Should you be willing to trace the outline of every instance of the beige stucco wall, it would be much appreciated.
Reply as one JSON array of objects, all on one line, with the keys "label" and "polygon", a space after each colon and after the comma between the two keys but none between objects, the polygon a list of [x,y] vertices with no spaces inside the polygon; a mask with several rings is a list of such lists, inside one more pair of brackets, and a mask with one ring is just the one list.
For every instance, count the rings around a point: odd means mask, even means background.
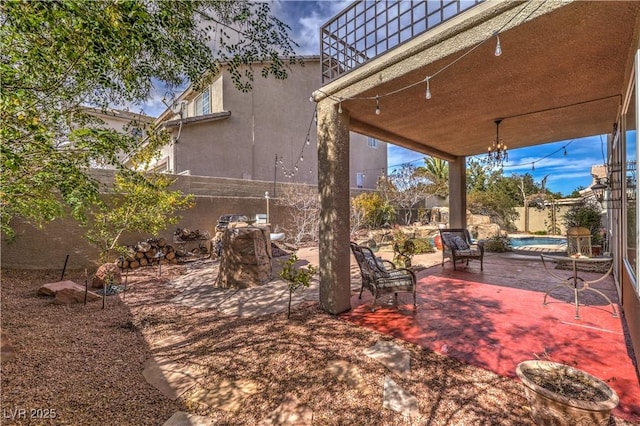
[{"label": "beige stucco wall", "polygon": [[[549,232],[551,225],[551,207],[547,206],[544,210],[539,210],[533,207],[529,207],[529,232],[533,233],[543,231]],[[564,215],[568,212],[571,207],[570,205],[561,205],[556,207],[556,225],[560,230],[560,234],[563,235],[566,233],[566,228],[564,224]],[[515,209],[519,216],[514,222],[514,223],[518,232],[525,232],[525,220],[524,207],[516,207]]]},{"label": "beige stucco wall", "polygon": [[[304,66],[292,65],[287,80],[266,79],[256,76],[251,93],[243,93],[237,90],[226,73],[211,84],[211,113],[230,111],[230,117],[219,120],[185,124],[168,128],[177,142],[163,149],[161,159],[169,158],[168,169],[174,173],[271,181],[275,180],[298,183],[317,184],[317,146],[316,125],[312,121],[316,104],[308,101],[311,93],[320,86],[320,66],[318,58],[307,58]],[[387,168],[387,144],[379,140],[377,148],[369,148],[367,137],[351,132],[351,145],[349,183],[351,187],[357,186],[356,173],[365,173],[364,188],[375,188],[376,180]],[[283,165],[286,169],[293,170],[301,153],[303,157],[293,178],[286,178],[280,165],[275,167],[275,154],[283,159]],[[198,93],[189,96],[189,116],[193,116],[193,101]],[[305,143],[310,128],[309,145]]]},{"label": "beige stucco wall", "polygon": [[[6,241],[3,234],[0,246],[2,268],[39,269],[62,269],[67,253],[69,256],[68,269],[88,268],[91,272],[97,267],[98,251],[83,239],[84,231],[75,221],[68,219],[60,219],[49,224],[43,229],[38,229],[31,225],[17,221],[13,223],[18,235],[17,239],[10,243]],[[195,207],[180,213],[183,218],[178,224],[169,227],[159,235],[171,240],[176,227],[207,231],[213,237],[217,220],[221,215],[237,213],[249,216],[266,213],[265,191],[273,192],[273,181],[251,181],[221,178],[190,176],[177,176],[174,188],[195,195]],[[287,208],[279,205],[277,199],[270,199],[269,213],[273,229],[285,230],[290,228],[290,213]],[[153,236],[141,234],[126,234],[120,241],[128,246]],[[103,182],[110,182],[113,172],[109,170],[94,170],[94,177]],[[278,182],[276,190],[278,194],[282,194],[285,187],[292,184]],[[352,197],[362,191],[353,190]]]}]

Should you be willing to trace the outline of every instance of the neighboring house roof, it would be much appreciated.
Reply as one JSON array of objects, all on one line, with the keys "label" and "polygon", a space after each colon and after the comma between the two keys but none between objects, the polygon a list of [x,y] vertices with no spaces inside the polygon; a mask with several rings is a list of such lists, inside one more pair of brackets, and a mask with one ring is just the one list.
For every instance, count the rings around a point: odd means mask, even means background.
[{"label": "neighboring house roof", "polygon": [[173,127],[178,126],[182,124],[202,123],[221,120],[229,118],[231,115],[231,111],[224,111],[215,113],[192,117],[181,119],[176,119],[164,122],[162,125],[164,127]]}]

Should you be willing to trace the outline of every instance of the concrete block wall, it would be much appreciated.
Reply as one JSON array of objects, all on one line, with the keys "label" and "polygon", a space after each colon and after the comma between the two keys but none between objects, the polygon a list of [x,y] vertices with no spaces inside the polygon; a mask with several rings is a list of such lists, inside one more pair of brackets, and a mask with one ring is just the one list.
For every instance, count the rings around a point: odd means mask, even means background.
[{"label": "concrete block wall", "polygon": [[[62,269],[67,253],[69,257],[67,269],[80,269],[87,268],[94,272],[98,265],[98,250],[87,242],[83,237],[85,230],[72,220],[64,218],[52,222],[43,229],[39,229],[29,224],[18,221],[13,222],[19,238],[10,243],[2,236],[1,247],[1,267],[6,268],[31,269]],[[217,221],[221,215],[235,213],[251,216],[266,212],[265,190],[273,197],[273,182],[191,176],[178,176],[173,188],[195,195],[195,206],[188,210],[181,212],[182,220],[177,224],[169,227],[158,235],[172,241],[174,232],[178,227],[209,232],[213,238]],[[272,229],[285,229],[291,226],[289,222],[290,213],[286,207],[277,205],[277,200],[270,198],[269,210]],[[113,170],[95,170],[94,175],[106,189],[113,178]],[[131,245],[154,236],[142,234],[127,234],[122,237],[121,244]],[[276,195],[280,194],[289,183],[276,182]],[[362,191],[354,191],[355,195]]]}]

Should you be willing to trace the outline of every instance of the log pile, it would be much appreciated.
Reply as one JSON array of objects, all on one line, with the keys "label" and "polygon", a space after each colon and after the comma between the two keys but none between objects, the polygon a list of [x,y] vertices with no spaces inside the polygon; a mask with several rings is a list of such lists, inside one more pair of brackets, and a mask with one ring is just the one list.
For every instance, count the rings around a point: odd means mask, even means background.
[{"label": "log pile", "polygon": [[163,238],[151,238],[146,241],[140,242],[133,247],[129,246],[126,255],[122,256],[118,261],[118,266],[123,269],[135,269],[144,266],[162,264],[160,265],[178,264],[178,254],[174,248]]},{"label": "log pile", "polygon": [[208,232],[202,232],[198,230],[191,230],[188,228],[177,228],[174,235],[177,240],[186,241],[204,240],[208,240],[211,238]]}]

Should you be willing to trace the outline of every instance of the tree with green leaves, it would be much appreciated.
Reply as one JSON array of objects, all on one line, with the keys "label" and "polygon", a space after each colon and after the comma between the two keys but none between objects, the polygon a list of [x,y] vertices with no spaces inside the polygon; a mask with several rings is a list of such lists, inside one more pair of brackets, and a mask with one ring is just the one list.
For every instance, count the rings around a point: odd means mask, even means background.
[{"label": "tree with green leaves", "polygon": [[[90,168],[96,164],[122,169],[119,159],[122,154],[132,156],[144,146],[148,155],[167,143],[167,139],[153,126],[146,128],[137,120],[132,121],[130,132],[124,135],[108,128],[85,108],[138,108],[161,86],[169,99],[175,90],[190,82],[197,88],[209,82],[219,74],[222,63],[226,65],[237,88],[243,91],[250,90],[257,63],[263,77],[287,78],[286,64],[281,58],[296,60],[287,26],[269,14],[269,3],[256,3],[242,0],[228,1],[202,0],[197,1],[143,0],[124,1],[106,0],[97,2],[81,0],[37,1],[0,1],[0,163],[2,170],[0,186],[1,229],[6,239],[14,236],[13,219],[17,217],[38,227],[68,213],[84,224],[93,209],[103,210],[105,205],[100,196],[101,188],[91,174]],[[138,130],[143,130],[148,137],[142,144]]]},{"label": "tree with green leaves", "polygon": [[352,207],[361,212],[362,219],[362,223],[372,229],[380,228],[382,226],[386,224],[391,224],[395,215],[395,210],[391,204],[378,192],[365,192],[352,199]]},{"label": "tree with green leaves", "polygon": [[428,181],[425,186],[425,192],[445,200],[449,194],[449,166],[447,161],[433,157],[425,157],[425,165],[416,168],[415,175],[424,178]]}]

